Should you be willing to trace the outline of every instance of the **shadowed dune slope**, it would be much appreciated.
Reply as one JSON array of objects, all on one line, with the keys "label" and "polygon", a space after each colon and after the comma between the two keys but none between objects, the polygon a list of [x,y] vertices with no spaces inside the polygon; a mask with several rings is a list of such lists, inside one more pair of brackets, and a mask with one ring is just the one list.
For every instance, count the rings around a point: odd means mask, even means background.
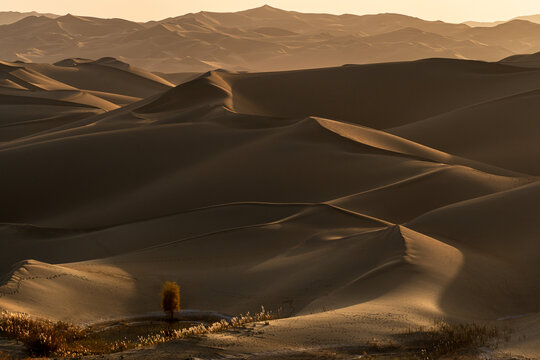
[{"label": "shadowed dune slope", "polygon": [[[537,198],[540,187],[535,183],[498,193],[477,198],[447,206],[427,213],[415,219],[407,225],[426,234],[440,236],[446,239],[465,243],[472,248],[479,249],[485,254],[491,253],[496,254],[499,258],[511,261],[521,260],[520,265],[529,266],[535,262],[539,252],[536,236],[538,232],[538,225],[534,219],[538,207]],[[493,223],[492,219],[501,215],[506,221]],[[530,276],[537,276],[535,271]]]},{"label": "shadowed dune slope", "polygon": [[112,58],[104,58],[96,61],[81,59],[67,59],[54,65],[45,64],[0,62],[0,134],[0,142],[7,142],[59,128],[89,117],[107,112],[169,89],[172,84],[156,75],[121,62]]},{"label": "shadowed dune slope", "polygon": [[537,117],[539,106],[540,90],[533,90],[463,108],[389,130],[394,134],[461,156],[536,176],[540,174],[539,162],[537,157],[540,149],[537,139],[540,134],[540,124]]},{"label": "shadowed dune slope", "polygon": [[531,54],[521,54],[508,57],[500,61],[501,63],[516,66],[528,68],[540,68],[540,53],[537,53]]},{"label": "shadowed dune slope", "polygon": [[[167,279],[181,283],[183,307],[232,314],[256,310],[262,305],[274,309],[281,307],[289,317],[261,331],[260,341],[279,340],[282,345],[303,347],[315,337],[335,345],[358,341],[369,330],[359,330],[359,322],[381,334],[431,322],[434,317],[447,317],[464,321],[489,321],[539,312],[537,222],[538,213],[537,102],[540,74],[537,70],[475,61],[431,59],[420,61],[268,73],[209,72],[174,87],[165,79],[110,58],[95,61],[73,58],[54,65],[2,63],[1,73],[18,85],[34,84],[33,90],[5,86],[0,93],[0,103],[25,121],[2,120],[2,129],[13,129],[0,145],[0,295],[0,308],[81,323],[155,312],[160,284]],[[117,82],[92,82],[93,74],[118,77]],[[527,342],[529,351],[540,353],[534,342]]]},{"label": "shadowed dune slope", "polygon": [[[214,75],[224,80],[235,94],[232,98],[234,108],[237,112],[285,117],[318,116],[331,119],[342,120],[380,129],[406,124],[463,107],[497,98],[537,89],[540,73],[535,70],[527,71],[522,69],[496,64],[440,59],[429,59],[416,62],[367,65],[289,72],[250,74],[238,74],[218,72]],[[183,86],[171,91],[183,92]]]},{"label": "shadowed dune slope", "polygon": [[[537,220],[539,183],[535,183],[495,194],[477,198],[447,206],[427,213],[411,221],[407,226],[415,230],[446,241],[454,246],[465,249],[465,262],[461,273],[446,291],[447,295],[442,300],[442,305],[449,311],[468,308],[466,312],[469,316],[484,311],[486,304],[490,310],[507,303],[503,308],[507,313],[507,317],[537,312],[536,298],[530,294],[538,293],[538,225]],[[448,300],[452,292],[464,294],[455,304]],[[477,302],[477,298],[490,298],[490,302],[483,305]],[[504,219],[499,222],[494,219]]]}]

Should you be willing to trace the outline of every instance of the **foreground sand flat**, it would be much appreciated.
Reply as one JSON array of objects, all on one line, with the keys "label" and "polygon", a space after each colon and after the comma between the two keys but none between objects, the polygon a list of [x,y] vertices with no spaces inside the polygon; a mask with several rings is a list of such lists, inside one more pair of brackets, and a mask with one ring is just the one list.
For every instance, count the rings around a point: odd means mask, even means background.
[{"label": "foreground sand flat", "polygon": [[164,78],[108,57],[97,61],[71,59],[55,64],[1,63],[0,112],[0,199],[0,309],[84,324],[156,311],[161,282],[175,279],[182,287],[182,307],[230,314],[280,308],[287,317],[257,329],[257,336],[213,335],[204,340],[206,346],[233,346],[240,353],[254,347],[267,351],[354,344],[372,337],[384,337],[412,326],[429,325],[437,317],[510,325],[518,335],[502,349],[529,356],[540,354],[539,277],[539,146],[540,125],[536,120],[540,71],[494,63],[441,59],[284,72],[261,73],[209,72],[176,86]]}]

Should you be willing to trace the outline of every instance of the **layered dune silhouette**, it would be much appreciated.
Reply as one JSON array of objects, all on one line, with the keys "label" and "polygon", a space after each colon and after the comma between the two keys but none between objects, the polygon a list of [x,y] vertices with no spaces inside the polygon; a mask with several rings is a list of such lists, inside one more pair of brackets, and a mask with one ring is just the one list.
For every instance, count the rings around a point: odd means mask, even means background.
[{"label": "layered dune silhouette", "polygon": [[[142,24],[120,19],[101,19],[69,15],[60,17],[27,16],[0,29],[0,98],[0,309],[79,324],[144,315],[155,311],[161,284],[168,279],[181,284],[183,308],[234,314],[280,308],[285,317],[257,330],[257,336],[211,335],[200,342],[209,349],[232,349],[239,355],[356,344],[431,323],[436,318],[510,326],[516,335],[501,350],[528,357],[540,357],[540,262],[539,229],[540,124],[537,118],[540,108],[540,26],[532,18],[479,27],[423,20],[395,14],[362,16],[293,13],[266,6],[237,13],[198,13]],[[155,349],[126,355],[139,359],[166,355]]]},{"label": "layered dune silhouette", "polygon": [[30,16],[43,16],[51,18],[56,18],[60,16],[53,14],[44,14],[33,11],[34,12],[28,12],[0,11],[0,25],[2,25],[14,23],[23,19]]},{"label": "layered dune silhouette", "polygon": [[[442,317],[471,321],[511,322],[518,332],[534,333],[539,327],[538,212],[538,124],[536,120],[540,74],[538,69],[475,61],[440,59],[277,72],[247,73],[221,70],[211,71],[184,82],[176,73],[177,86],[164,78],[110,57],[97,60],[74,58],[48,64],[2,62],[1,71],[0,207],[0,308],[11,311],[82,323],[152,312],[163,280],[176,279],[183,289],[183,307],[235,314],[260,307],[281,308],[290,316],[261,331],[261,339],[235,339],[237,346],[264,348],[306,346],[314,336],[330,344],[345,344]],[[513,351],[536,355],[540,349],[536,336],[513,342]],[[216,337],[213,345],[228,340]]]},{"label": "layered dune silhouette", "polygon": [[149,72],[136,68],[112,58],[105,58],[95,61],[80,59],[66,59],[55,64],[15,63],[0,62],[0,136],[0,141],[4,142],[38,133],[80,120],[90,116],[110,111],[173,87],[171,83]]},{"label": "layered dune silhouette", "polygon": [[396,14],[385,14],[360,16],[352,15],[306,14],[264,6],[259,8],[233,13],[200,12],[144,23],[138,23],[121,19],[104,19],[71,15],[57,17],[20,14],[0,13],[0,24],[8,18],[24,17],[19,21],[0,26],[0,59],[11,61],[54,63],[65,58],[89,58],[114,57],[120,60],[152,71],[169,72],[201,72],[221,68],[237,71],[258,71],[285,70],[339,66],[345,63],[356,64],[414,60],[432,57],[438,57],[495,61],[514,55],[540,52],[540,25],[536,16],[519,18],[495,24],[455,24],[432,21]]}]

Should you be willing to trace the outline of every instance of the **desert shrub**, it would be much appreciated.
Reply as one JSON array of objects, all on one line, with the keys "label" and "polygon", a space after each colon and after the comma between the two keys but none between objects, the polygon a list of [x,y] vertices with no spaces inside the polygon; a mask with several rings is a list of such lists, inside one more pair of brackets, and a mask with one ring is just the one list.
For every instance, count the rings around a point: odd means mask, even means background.
[{"label": "desert shrub", "polygon": [[454,324],[443,321],[436,321],[435,325],[429,330],[420,330],[414,333],[410,333],[410,335],[419,335],[420,344],[419,345],[419,359],[434,359],[449,355],[459,354],[464,352],[469,354],[482,347],[497,347],[501,336],[499,329],[495,326],[489,326],[476,324],[472,323],[468,324]]},{"label": "desert shrub", "polygon": [[0,334],[9,338],[18,340],[25,344],[31,354],[37,356],[46,356],[63,353],[67,347],[67,343],[76,339],[84,337],[84,330],[64,322],[54,322],[46,320],[37,319],[33,319],[24,314],[12,314],[3,312],[0,321]]},{"label": "desert shrub", "polygon": [[[0,336],[20,341],[25,344],[32,356],[62,356],[79,358],[86,355],[114,353],[145,346],[154,345],[172,340],[198,336],[223,331],[234,328],[242,327],[249,323],[269,320],[278,317],[262,308],[261,312],[253,315],[249,314],[211,323],[201,323],[193,326],[176,329],[169,324],[160,330],[148,332],[141,336],[131,336],[127,333],[113,334],[108,334],[103,331],[89,327],[83,329],[66,323],[31,318],[27,315],[23,314],[2,313],[0,319]],[[8,356],[0,353],[0,360],[11,360]]]},{"label": "desert shrub", "polygon": [[451,324],[444,322],[440,322],[436,327],[434,331],[430,333],[435,352],[442,354],[447,354],[452,352],[457,349],[472,348],[477,348],[489,345],[492,340],[497,340],[499,337],[499,331],[495,326],[489,327],[484,325],[472,324]]},{"label": "desert shrub", "polygon": [[174,317],[174,312],[180,309],[180,290],[178,285],[174,282],[166,281],[163,285],[161,293],[161,306],[164,312],[168,314],[171,321]]}]

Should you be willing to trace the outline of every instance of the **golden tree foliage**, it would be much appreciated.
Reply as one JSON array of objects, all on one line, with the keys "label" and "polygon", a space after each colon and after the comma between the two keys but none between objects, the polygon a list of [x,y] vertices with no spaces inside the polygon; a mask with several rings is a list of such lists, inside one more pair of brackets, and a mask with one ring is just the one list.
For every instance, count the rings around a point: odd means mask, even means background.
[{"label": "golden tree foliage", "polygon": [[166,281],[163,285],[161,293],[161,306],[163,311],[168,314],[171,321],[174,317],[174,312],[180,310],[180,289],[177,283],[175,282]]}]

